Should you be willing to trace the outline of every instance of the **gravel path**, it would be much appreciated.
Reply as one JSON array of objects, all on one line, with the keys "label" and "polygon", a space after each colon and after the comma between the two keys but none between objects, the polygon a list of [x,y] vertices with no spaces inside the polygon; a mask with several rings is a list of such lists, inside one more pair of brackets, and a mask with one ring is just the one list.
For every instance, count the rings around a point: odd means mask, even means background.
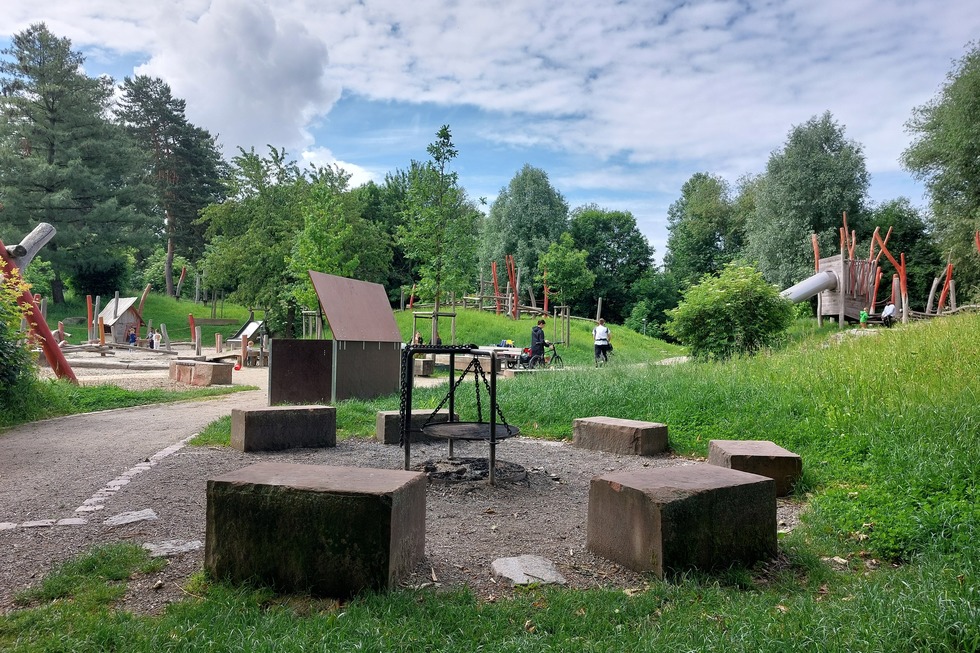
[{"label": "gravel path", "polygon": [[[261,389],[208,400],[112,411],[49,420],[8,430],[0,435],[0,612],[10,610],[14,594],[42,578],[55,565],[99,543],[126,541],[152,545],[169,541],[190,549],[170,556],[163,572],[132,580],[123,607],[140,613],[155,613],[185,596],[182,589],[189,575],[202,569],[207,479],[261,461],[402,469],[402,448],[362,437],[340,441],[336,448],[247,454],[228,448],[182,446],[204,426],[238,407],[266,405],[267,369],[246,368],[234,374],[234,384],[258,385]],[[646,457],[618,456],[527,438],[513,438],[498,445],[497,458],[526,468],[526,479],[516,482],[430,483],[427,495],[425,558],[407,584],[446,587],[470,586],[480,596],[491,600],[512,591],[492,578],[490,565],[495,558],[528,554],[550,559],[572,587],[639,587],[646,579],[589,553],[585,547],[588,488],[591,477],[610,471],[692,463],[673,456]],[[79,367],[75,371],[82,383],[110,382],[129,388],[172,387],[166,372],[104,370]],[[445,444],[412,444],[413,465],[446,458]],[[798,505],[781,501],[777,512],[781,530],[793,527],[797,521]],[[486,457],[486,445],[462,443],[456,446],[456,456]],[[112,518],[150,510],[154,518],[116,525]]]}]

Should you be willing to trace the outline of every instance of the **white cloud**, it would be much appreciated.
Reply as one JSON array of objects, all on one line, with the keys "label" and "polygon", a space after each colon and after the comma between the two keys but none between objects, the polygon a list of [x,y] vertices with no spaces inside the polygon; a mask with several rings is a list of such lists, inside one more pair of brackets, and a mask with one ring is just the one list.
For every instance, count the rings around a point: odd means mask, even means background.
[{"label": "white cloud", "polygon": [[328,148],[312,148],[301,152],[300,157],[304,168],[308,165],[316,167],[338,166],[351,175],[350,182],[351,188],[356,187],[372,181],[377,181],[382,178],[387,171],[373,172],[356,164],[337,159]]}]

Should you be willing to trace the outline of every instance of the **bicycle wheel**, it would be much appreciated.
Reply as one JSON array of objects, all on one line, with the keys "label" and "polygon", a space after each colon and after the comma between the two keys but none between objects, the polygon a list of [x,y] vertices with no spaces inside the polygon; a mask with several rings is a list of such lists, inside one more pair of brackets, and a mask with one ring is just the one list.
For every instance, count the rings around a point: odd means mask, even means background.
[{"label": "bicycle wheel", "polygon": [[531,369],[535,369],[539,367],[544,367],[545,365],[543,358],[541,356],[535,355],[530,360],[528,367]]},{"label": "bicycle wheel", "polygon": [[557,353],[552,356],[550,366],[556,369],[563,369],[564,366],[562,358]]}]

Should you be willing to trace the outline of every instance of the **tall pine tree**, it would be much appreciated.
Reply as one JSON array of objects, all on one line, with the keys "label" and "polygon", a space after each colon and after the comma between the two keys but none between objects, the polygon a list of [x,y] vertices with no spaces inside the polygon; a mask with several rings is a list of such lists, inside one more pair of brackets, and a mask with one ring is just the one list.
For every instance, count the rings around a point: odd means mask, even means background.
[{"label": "tall pine tree", "polygon": [[53,224],[59,232],[43,255],[52,262],[55,277],[52,283],[53,301],[63,302],[65,279],[73,280],[76,291],[107,294],[123,285],[130,249],[152,238],[148,202],[151,191],[139,181],[144,159],[124,130],[107,119],[114,82],[109,78],[88,78],[82,71],[83,55],[72,50],[70,40],[54,36],[44,24],[36,24],[13,37],[11,47],[2,51],[0,66],[0,189],[3,199],[4,240],[16,241],[41,221]]},{"label": "tall pine tree", "polygon": [[205,228],[196,221],[201,210],[209,204],[220,201],[222,160],[214,139],[208,131],[197,127],[188,122],[185,115],[185,102],[173,96],[169,85],[159,78],[137,76],[133,78],[126,77],[121,87],[121,99],[116,112],[117,117],[149,156],[149,166],[146,171],[146,181],[156,189],[156,217],[163,222],[166,245],[165,274],[167,295],[174,296],[173,255],[179,254],[193,261],[203,255]]}]

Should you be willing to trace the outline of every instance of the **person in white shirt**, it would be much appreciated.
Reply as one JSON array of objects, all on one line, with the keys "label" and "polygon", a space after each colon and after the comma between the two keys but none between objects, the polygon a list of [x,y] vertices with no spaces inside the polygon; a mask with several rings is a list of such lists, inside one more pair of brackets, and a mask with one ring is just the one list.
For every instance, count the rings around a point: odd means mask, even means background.
[{"label": "person in white shirt", "polygon": [[604,319],[597,320],[597,325],[592,332],[594,340],[594,353],[597,367],[600,361],[604,362],[608,362],[608,353],[611,348],[611,335],[609,330],[605,325]]},{"label": "person in white shirt", "polygon": [[886,327],[890,327],[894,320],[895,307],[894,303],[889,302],[884,308],[881,314],[881,318],[883,323]]}]

